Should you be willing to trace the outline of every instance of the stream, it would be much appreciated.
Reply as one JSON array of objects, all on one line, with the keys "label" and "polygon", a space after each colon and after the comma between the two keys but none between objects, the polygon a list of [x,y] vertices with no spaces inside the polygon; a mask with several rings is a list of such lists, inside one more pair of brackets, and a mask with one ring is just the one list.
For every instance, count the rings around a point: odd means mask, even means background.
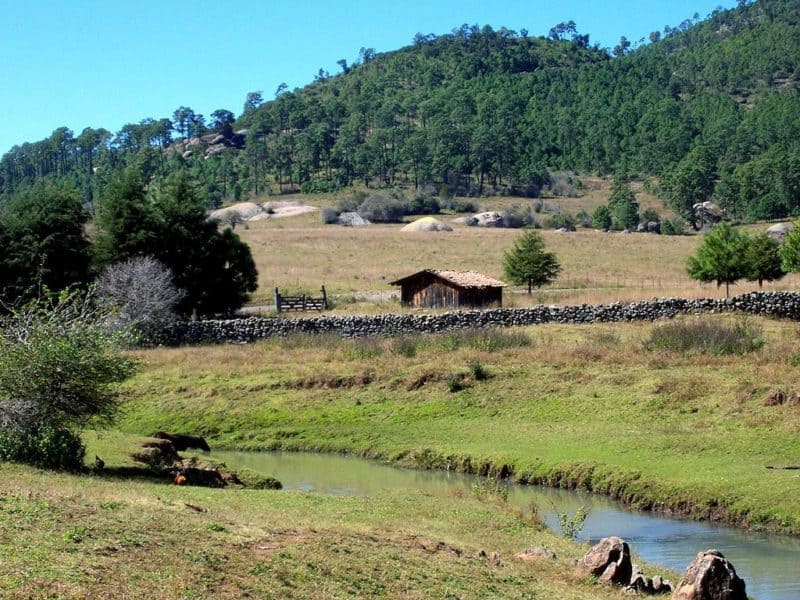
[{"label": "stream", "polygon": [[[558,533],[559,527],[555,509],[572,514],[583,504],[590,512],[578,539],[594,541],[613,534],[625,539],[638,556],[647,561],[682,573],[699,552],[711,548],[719,549],[733,564],[746,583],[748,595],[759,600],[800,600],[800,538],[751,532],[719,524],[671,518],[657,513],[633,511],[608,498],[586,492],[510,484],[508,498],[510,504],[526,510],[534,502],[548,526]],[[477,477],[452,472],[407,470],[360,458],[310,453],[252,452],[215,451],[212,456],[234,469],[244,467],[275,477],[283,483],[285,489],[337,495],[368,495],[385,490],[418,490],[434,495],[448,497],[459,489],[468,494]]]}]

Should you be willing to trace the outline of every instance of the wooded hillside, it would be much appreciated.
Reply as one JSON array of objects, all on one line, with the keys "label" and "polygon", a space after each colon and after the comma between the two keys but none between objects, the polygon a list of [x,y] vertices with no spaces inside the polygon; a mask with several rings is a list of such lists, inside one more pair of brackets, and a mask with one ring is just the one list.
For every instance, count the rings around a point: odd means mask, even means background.
[{"label": "wooded hillside", "polygon": [[171,117],[125,125],[118,133],[88,128],[77,135],[64,126],[43,141],[17,145],[0,160],[0,189],[4,198],[44,177],[67,182],[93,204],[101,201],[107,185],[125,166],[135,166],[147,181],[184,170],[196,182],[208,206],[269,191],[326,191],[353,184],[421,186],[426,183],[459,194],[505,193],[535,196],[554,170],[572,170],[658,177],[663,196],[688,217],[693,203],[713,198],[734,218],[754,219],[800,215],[800,0],[760,0],[665,28],[636,43],[623,39],[613,50],[597,48],[571,21],[555,25],[547,37],[530,37],[527,32],[464,25],[443,36],[416,34],[410,46],[381,55],[363,47],[352,66],[340,59],[341,73],[332,76],[321,69],[313,83],[292,92],[279,87],[273,100],[264,103],[261,92],[249,93],[241,116],[220,108],[207,119],[182,106]]}]

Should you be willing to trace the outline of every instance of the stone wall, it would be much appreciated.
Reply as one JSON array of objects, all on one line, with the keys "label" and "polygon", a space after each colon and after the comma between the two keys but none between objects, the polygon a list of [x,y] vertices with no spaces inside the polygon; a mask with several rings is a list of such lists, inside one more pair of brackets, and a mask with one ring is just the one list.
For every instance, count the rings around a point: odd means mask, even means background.
[{"label": "stone wall", "polygon": [[176,345],[214,343],[246,343],[265,338],[300,333],[334,333],[344,337],[393,336],[411,333],[438,333],[460,329],[522,326],[549,323],[576,323],[653,321],[685,314],[735,312],[800,320],[800,294],[792,292],[754,292],[727,299],[697,299],[667,298],[631,303],[616,303],[605,305],[550,306],[541,305],[529,308],[502,308],[485,310],[457,311],[435,314],[388,314],[364,316],[321,316],[305,318],[261,317],[227,320],[213,320],[180,322],[151,337],[148,345]]}]

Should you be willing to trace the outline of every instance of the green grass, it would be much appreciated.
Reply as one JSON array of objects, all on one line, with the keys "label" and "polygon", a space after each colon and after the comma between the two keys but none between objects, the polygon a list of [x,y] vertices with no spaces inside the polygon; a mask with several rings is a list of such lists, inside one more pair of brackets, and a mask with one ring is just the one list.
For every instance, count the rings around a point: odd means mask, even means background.
[{"label": "green grass", "polygon": [[[313,449],[386,458],[421,468],[455,467],[475,471],[483,464],[509,467],[519,480],[589,488],[633,504],[726,520],[751,527],[800,532],[800,482],[795,471],[765,468],[797,464],[800,458],[800,406],[763,407],[762,400],[772,389],[794,390],[799,377],[800,339],[792,324],[759,320],[764,325],[764,347],[744,356],[689,355],[643,349],[653,327],[646,324],[538,327],[525,330],[530,344],[499,348],[441,343],[448,338],[422,338],[411,353],[408,339],[399,350],[392,340],[279,339],[243,347],[161,349],[141,353],[143,371],[126,386],[127,408],[121,427],[132,433],[172,430],[204,434],[218,447],[261,449]],[[480,363],[488,378],[475,377],[471,364]]]},{"label": "green grass", "polygon": [[[575,578],[570,561],[585,552],[585,547],[563,539],[491,499],[481,501],[474,497],[438,498],[417,493],[389,493],[367,497],[341,497],[281,491],[227,490],[181,487],[141,478],[122,477],[113,470],[131,466],[127,456],[138,440],[112,433],[88,438],[91,454],[102,454],[109,468],[105,475],[75,475],[45,472],[18,465],[0,464],[0,598],[18,598],[302,598],[402,597],[407,598],[563,598],[568,600],[616,598],[619,592]],[[557,553],[557,559],[526,563],[512,559],[514,554],[532,545],[545,545]],[[495,567],[476,555],[480,549],[501,554],[501,564]]]}]

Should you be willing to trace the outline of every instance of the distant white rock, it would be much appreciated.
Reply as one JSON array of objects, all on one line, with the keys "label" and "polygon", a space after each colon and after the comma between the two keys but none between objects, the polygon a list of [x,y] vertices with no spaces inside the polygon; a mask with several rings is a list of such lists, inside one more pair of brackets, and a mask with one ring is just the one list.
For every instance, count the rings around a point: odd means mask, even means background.
[{"label": "distant white rock", "polygon": [[489,212],[477,213],[471,217],[468,222],[471,225],[482,227],[503,227],[503,217],[502,213],[495,211],[487,211]]},{"label": "distant white rock", "polygon": [[344,212],[339,215],[338,220],[338,224],[349,227],[354,227],[370,225],[372,223],[368,220],[363,218],[356,212]]},{"label": "distant white rock", "polygon": [[793,227],[792,223],[788,222],[781,222],[783,223],[778,223],[771,226],[766,230],[766,234],[773,239],[777,241],[782,243],[785,239],[787,235],[793,231]]},{"label": "distant white rock", "polygon": [[408,224],[401,228],[401,231],[406,232],[433,232],[444,231],[448,232],[453,230],[451,226],[433,217],[428,216],[416,220]]}]

